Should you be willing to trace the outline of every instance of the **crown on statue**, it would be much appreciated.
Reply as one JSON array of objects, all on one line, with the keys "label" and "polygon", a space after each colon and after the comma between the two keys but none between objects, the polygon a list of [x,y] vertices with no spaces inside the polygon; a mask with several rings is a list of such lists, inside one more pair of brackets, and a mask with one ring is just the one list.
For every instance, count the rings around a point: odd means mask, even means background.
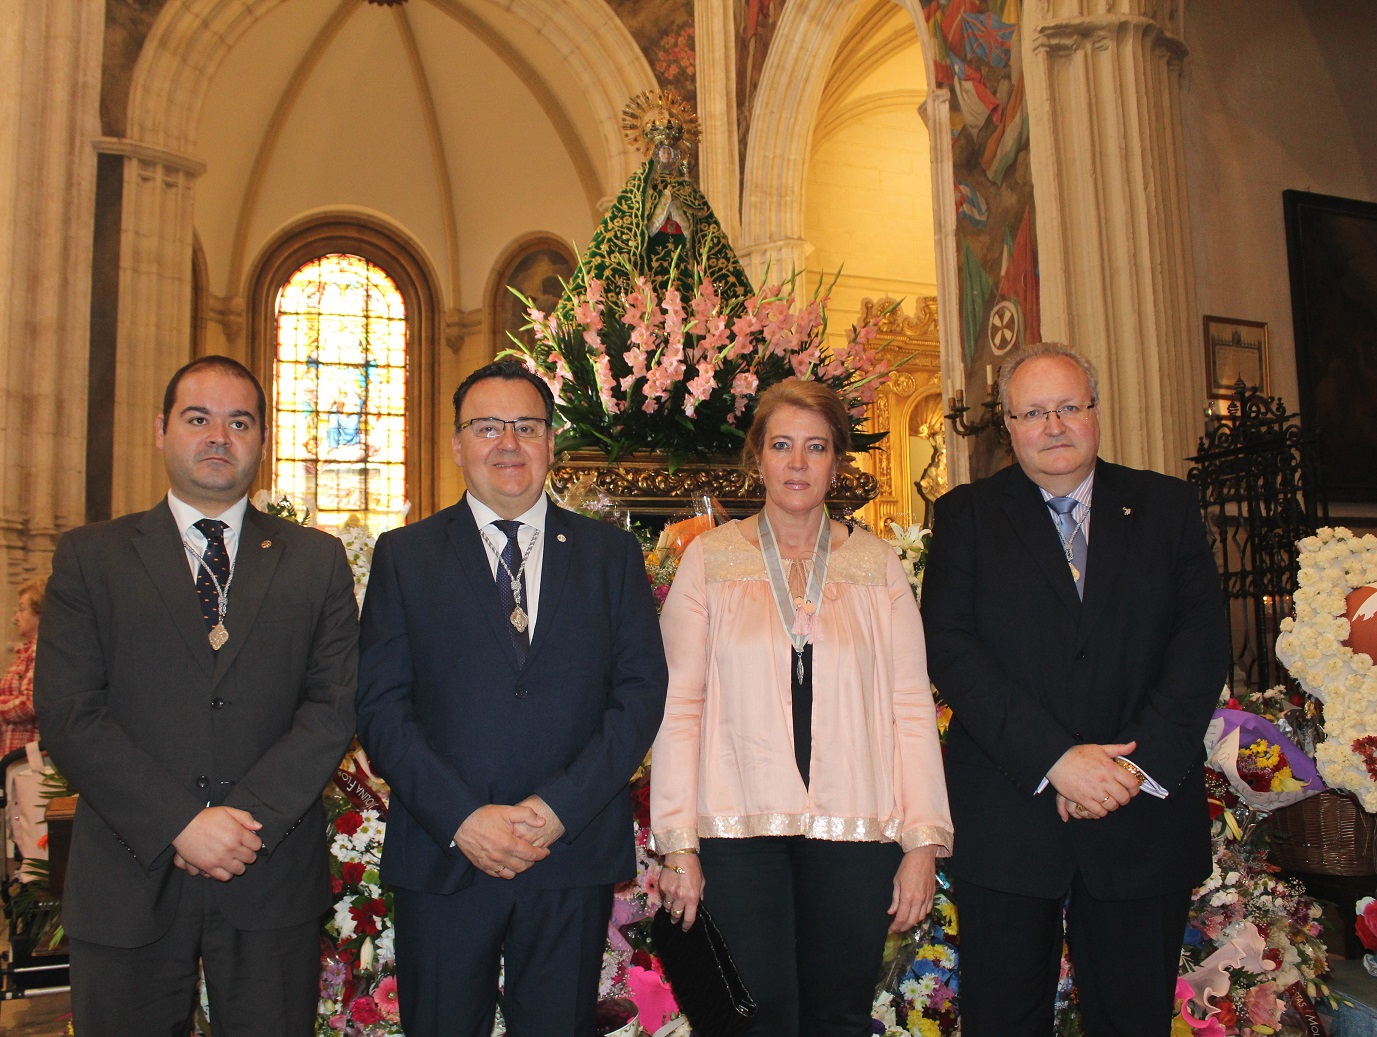
[{"label": "crown on statue", "polygon": [[699,120],[692,107],[674,90],[652,90],[639,94],[629,100],[622,110],[622,126],[626,140],[649,158],[662,148],[674,150],[694,147],[700,138]]}]

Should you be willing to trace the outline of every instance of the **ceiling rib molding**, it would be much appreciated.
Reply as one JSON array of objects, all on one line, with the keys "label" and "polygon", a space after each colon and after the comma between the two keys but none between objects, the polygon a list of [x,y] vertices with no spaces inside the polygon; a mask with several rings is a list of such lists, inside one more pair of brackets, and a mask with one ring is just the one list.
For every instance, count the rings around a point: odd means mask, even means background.
[{"label": "ceiling rib molding", "polygon": [[338,6],[307,47],[281,95],[265,128],[246,182],[233,237],[226,281],[226,296],[242,296],[242,284],[248,231],[262,192],[264,178],[285,123],[307,82],[329,46],[361,4],[359,0],[342,0]]},{"label": "ceiling rib molding", "polygon": [[450,274],[450,306],[459,307],[462,301],[458,229],[453,197],[454,190],[433,92],[424,65],[405,7],[396,7],[394,15],[415,82],[415,87],[419,97],[435,174],[444,227],[447,258]]}]

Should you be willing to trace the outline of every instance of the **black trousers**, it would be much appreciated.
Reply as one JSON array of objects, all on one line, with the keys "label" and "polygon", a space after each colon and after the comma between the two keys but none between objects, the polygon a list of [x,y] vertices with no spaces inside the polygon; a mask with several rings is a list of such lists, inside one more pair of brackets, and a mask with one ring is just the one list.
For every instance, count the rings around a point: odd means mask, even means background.
[{"label": "black trousers", "polygon": [[74,939],[70,940],[71,994],[74,1033],[80,1037],[185,1037],[190,1031],[201,965],[204,969],[215,1037],[300,1037],[313,1033],[319,992],[320,956],[320,919],[289,928],[252,931],[234,929],[205,897],[215,879],[196,878],[183,883],[184,892],[171,929],[154,943],[138,948],[120,948]]},{"label": "black trousers", "polygon": [[[1077,874],[1066,907],[1066,933],[1087,1037],[1167,1037],[1170,1031],[1178,964],[1190,901],[1190,890],[1139,899],[1109,901],[1092,898]],[[1000,892],[957,879],[954,890],[960,929],[960,996],[962,1037],[1053,1037],[1055,997],[1062,949],[1062,898],[1045,899]]]},{"label": "black trousers", "polygon": [[396,957],[401,1026],[409,1037],[490,1037],[495,1013],[500,958],[504,967],[503,1012],[510,1037],[594,1037],[599,978],[612,904],[612,885],[542,890],[520,882],[478,875],[471,886],[451,895],[394,889]]},{"label": "black trousers", "polygon": [[703,839],[699,848],[705,880],[704,902],[722,932],[742,978],[760,1010],[748,1037],[868,1037],[871,1033],[871,1012],[889,922],[894,877],[903,856],[898,844],[870,842],[846,843],[791,837],[762,837],[743,839]]}]

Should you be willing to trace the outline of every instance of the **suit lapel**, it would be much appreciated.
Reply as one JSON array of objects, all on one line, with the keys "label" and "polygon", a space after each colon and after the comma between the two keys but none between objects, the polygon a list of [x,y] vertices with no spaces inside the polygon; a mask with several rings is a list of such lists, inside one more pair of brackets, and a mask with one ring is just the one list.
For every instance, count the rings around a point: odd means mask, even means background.
[{"label": "suit lapel", "polygon": [[247,509],[237,548],[229,594],[229,604],[225,624],[230,636],[228,641],[215,655],[214,678],[217,682],[227,671],[243,647],[266,597],[283,550],[279,539],[274,538],[262,515],[250,505]]},{"label": "suit lapel", "polygon": [[186,643],[192,655],[208,676],[214,669],[214,660],[183,541],[165,498],[139,521],[133,545],[155,587],[162,598],[175,628]]},{"label": "suit lapel", "polygon": [[562,596],[570,566],[573,544],[566,512],[552,501],[548,501],[542,560],[542,570],[538,619],[528,661],[550,640],[550,631]]},{"label": "suit lapel", "polygon": [[[1050,512],[1036,484],[1018,469],[1011,474],[1003,503],[1005,513],[1027,550],[1043,573],[1058,600],[1074,615],[1081,613],[1082,605]],[[1089,579],[1087,565],[1087,587]]]},{"label": "suit lapel", "polygon": [[516,654],[511,642],[507,617],[503,615],[496,589],[492,568],[477,525],[465,496],[454,509],[448,528],[448,534],[462,572],[470,587],[472,599],[479,603],[479,611],[488,625],[493,639],[507,656],[513,667],[517,667]]},{"label": "suit lapel", "polygon": [[1131,540],[1133,501],[1129,499],[1116,466],[1098,461],[1093,489],[1084,604],[1079,634],[1082,641],[1088,639],[1099,616],[1104,613],[1115,589]]}]

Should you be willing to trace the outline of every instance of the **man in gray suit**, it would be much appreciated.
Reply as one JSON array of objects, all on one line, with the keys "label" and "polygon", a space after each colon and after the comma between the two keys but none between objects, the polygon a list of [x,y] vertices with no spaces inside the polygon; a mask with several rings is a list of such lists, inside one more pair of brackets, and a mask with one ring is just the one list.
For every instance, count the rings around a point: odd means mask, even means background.
[{"label": "man in gray suit", "polygon": [[79,794],[62,917],[71,941],[73,1022],[81,1037],[186,1037],[200,965],[204,968],[217,1037],[301,1035],[311,1032],[317,999],[319,923],[330,902],[321,791],[351,739],[357,654],[357,617],[351,573],[338,539],[253,510],[245,496],[263,456],[266,435],[264,391],[248,369],[228,358],[211,355],[187,364],[170,381],[155,431],[170,483],[170,494],[149,511],[72,530],[58,542],[39,639],[34,697],[45,747]]}]

